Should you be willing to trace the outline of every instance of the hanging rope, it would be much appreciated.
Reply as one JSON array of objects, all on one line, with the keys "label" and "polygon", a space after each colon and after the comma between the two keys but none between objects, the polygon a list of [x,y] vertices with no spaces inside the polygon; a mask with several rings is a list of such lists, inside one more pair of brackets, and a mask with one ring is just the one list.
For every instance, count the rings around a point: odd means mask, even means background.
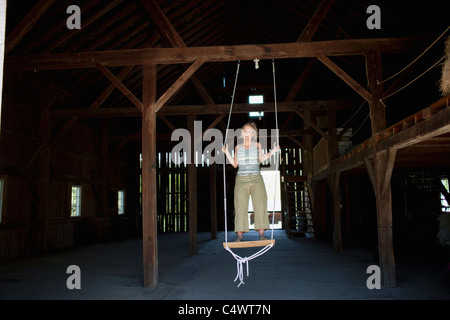
[{"label": "hanging rope", "polygon": [[427,73],[434,68],[440,64],[445,58],[445,57],[446,56],[442,57],[430,67],[421,74],[412,80],[408,83],[397,90],[385,96],[381,99],[380,98],[380,102],[384,102],[381,100],[385,100],[388,98],[401,91],[416,81]]},{"label": "hanging rope", "polygon": [[407,69],[419,59],[433,46],[443,37],[450,28],[450,24],[445,30],[446,31],[442,32],[440,36],[427,48],[416,58],[410,63],[405,67],[399,71],[397,73],[382,81],[381,82],[377,80],[378,85],[379,84],[383,83],[392,79]]},{"label": "hanging rope", "polygon": [[[223,179],[224,201],[224,208],[225,218],[224,216],[225,224],[225,242],[228,242],[227,231],[227,205],[226,184],[226,157],[224,152],[223,157],[224,157],[223,162]],[[235,79],[232,96],[229,113],[225,135],[224,145],[225,147],[228,135],[228,130],[230,122],[231,116],[234,100],[236,87],[239,73],[240,65],[240,61],[239,59],[237,66],[236,74]]]},{"label": "hanging rope", "polygon": [[237,275],[233,282],[235,282],[239,279],[239,283],[237,287],[238,287],[243,284],[245,284],[243,280],[244,276],[244,264],[246,264],[247,270],[247,276],[249,276],[249,261],[254,259],[262,255],[272,248],[273,244],[272,243],[264,247],[259,251],[249,257],[242,257],[236,254],[227,246],[226,249],[236,260],[237,268]]},{"label": "hanging rope", "polygon": [[[246,264],[247,274],[249,277],[249,261],[261,256],[273,247],[273,242],[272,242],[254,254],[248,257],[242,257],[236,254],[226,244],[225,249],[236,259],[237,271],[237,275],[234,281],[240,280],[238,287],[244,283],[243,279],[244,277],[244,264]],[[227,211],[226,178],[226,157],[224,152],[223,167],[223,179],[224,203],[225,243],[228,243]],[[238,62],[235,79],[227,124],[224,143],[225,147],[227,140],[229,127],[234,101],[236,87],[239,74],[240,64],[240,60]],[[279,144],[278,124],[277,113],[277,105],[275,79],[275,67],[274,60],[272,60],[273,72],[274,94],[275,123],[276,127],[276,139],[277,147]],[[276,183],[275,184],[272,219],[271,238],[273,240],[274,221],[275,211]],[[278,153],[277,151],[275,156],[276,164],[276,172],[275,179],[277,178],[279,161],[278,160]]]},{"label": "hanging rope", "polygon": [[[277,110],[276,81],[275,70],[275,66],[274,59],[272,59],[273,82],[274,96],[274,105],[276,137],[276,143],[278,147],[279,145],[279,136],[278,127]],[[278,152],[276,152],[275,155],[276,170],[275,171],[275,178],[273,203],[272,218],[271,239],[273,239],[274,229],[275,205],[276,193],[278,184],[276,182],[278,173],[279,165]]]}]

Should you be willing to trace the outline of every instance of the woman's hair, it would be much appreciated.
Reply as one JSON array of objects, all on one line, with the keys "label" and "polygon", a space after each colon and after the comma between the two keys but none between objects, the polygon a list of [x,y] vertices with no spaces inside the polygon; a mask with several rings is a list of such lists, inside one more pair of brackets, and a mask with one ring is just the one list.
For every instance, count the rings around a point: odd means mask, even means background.
[{"label": "woman's hair", "polygon": [[250,121],[251,122],[248,122],[242,126],[242,130],[244,130],[245,127],[249,126],[255,131],[255,135],[252,139],[256,141],[258,136],[258,130],[256,124],[254,122]]}]

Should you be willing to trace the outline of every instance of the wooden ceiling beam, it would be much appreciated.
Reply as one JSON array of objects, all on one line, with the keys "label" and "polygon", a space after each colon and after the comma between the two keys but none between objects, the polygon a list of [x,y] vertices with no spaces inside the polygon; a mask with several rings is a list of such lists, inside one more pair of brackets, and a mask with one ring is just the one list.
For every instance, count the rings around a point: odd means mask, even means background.
[{"label": "wooden ceiling beam", "polygon": [[[49,111],[52,117],[67,117],[74,116],[86,118],[117,117],[141,117],[141,112],[134,108],[125,107],[127,108],[103,108],[99,109],[89,108],[85,108],[54,110]],[[334,106],[337,110],[352,109],[358,102],[350,100],[312,100],[308,101],[281,102],[277,103],[277,112],[292,112],[308,110],[327,110],[330,106]],[[190,113],[194,113],[199,115],[216,114],[226,114],[229,112],[230,104],[218,104],[216,105],[176,105],[166,106],[159,110],[158,114],[169,116],[178,115],[186,115]],[[274,112],[273,103],[264,103],[257,106],[244,103],[238,103],[233,105],[233,113],[248,113],[256,108],[260,111],[269,112]]]},{"label": "wooden ceiling beam", "polygon": [[143,65],[148,63],[161,64],[168,64],[191,63],[200,58],[210,62],[246,60],[253,60],[256,55],[261,59],[280,59],[314,57],[318,55],[333,56],[362,55],[371,50],[378,50],[382,53],[393,53],[417,48],[421,42],[419,38],[382,38],[380,39],[353,39],[291,43],[244,45],[176,48],[158,48],[136,49],[105,51],[34,55],[5,57],[5,68],[9,71],[22,71],[89,68],[94,68],[96,63],[101,63],[105,66],[120,66]]},{"label": "wooden ceiling beam", "polygon": [[[280,138],[286,138],[292,141],[297,145],[301,147],[304,145],[293,137],[299,137],[307,135],[312,135],[314,134],[313,130],[297,129],[299,130],[285,130],[287,131],[280,130],[278,136]],[[142,141],[142,129],[139,129],[139,131],[135,133],[131,134],[116,134],[108,136],[108,139],[116,141]],[[171,133],[157,133],[157,141],[171,140]],[[260,135],[267,139],[272,137],[269,131],[267,135]],[[209,129],[216,127],[211,125],[202,132],[202,135]],[[173,130],[177,129],[175,127],[169,129]],[[225,125],[222,130],[225,131]]]}]

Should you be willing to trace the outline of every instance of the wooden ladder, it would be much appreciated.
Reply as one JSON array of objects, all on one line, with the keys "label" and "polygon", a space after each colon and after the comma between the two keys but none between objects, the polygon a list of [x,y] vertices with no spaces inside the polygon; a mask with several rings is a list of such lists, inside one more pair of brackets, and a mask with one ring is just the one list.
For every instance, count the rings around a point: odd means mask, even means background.
[{"label": "wooden ladder", "polygon": [[311,201],[307,178],[306,176],[298,175],[284,175],[283,182],[285,193],[285,199],[286,203],[285,212],[285,228],[286,232],[290,238],[293,236],[302,236],[310,238],[314,238],[314,231]]}]

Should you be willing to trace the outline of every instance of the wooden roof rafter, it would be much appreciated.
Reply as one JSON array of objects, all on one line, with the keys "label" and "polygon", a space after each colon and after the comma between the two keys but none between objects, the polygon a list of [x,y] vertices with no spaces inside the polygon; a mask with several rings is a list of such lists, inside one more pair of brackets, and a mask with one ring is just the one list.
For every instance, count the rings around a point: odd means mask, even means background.
[{"label": "wooden roof rafter", "polygon": [[[77,29],[70,32],[63,32],[60,37],[53,39],[53,43],[45,48],[45,52],[48,53],[54,52],[58,48],[67,43],[69,46],[63,49],[67,52],[73,50],[74,46],[78,46],[78,48],[83,47],[82,42],[90,40],[89,37],[83,36],[83,38],[77,37],[80,32]],[[84,13],[83,17],[87,16],[88,17],[82,20],[83,28],[83,33],[88,32],[88,28],[103,17],[111,13],[115,8],[118,12],[123,10],[117,10],[116,7],[124,0],[115,0],[110,2],[100,10],[90,15]],[[93,43],[97,48],[103,44],[106,39],[114,37],[113,32],[106,32],[108,26],[113,26],[117,31],[120,24],[119,21],[124,18],[122,12],[122,16],[117,14],[107,18],[98,30],[102,35],[101,39],[97,39]],[[89,2],[81,8],[82,12],[87,12],[93,8],[98,2]],[[62,25],[56,26],[60,29],[65,29],[65,21],[62,21]],[[73,40],[76,36],[77,40]]]},{"label": "wooden roof rafter", "polygon": [[[165,42],[175,47],[180,47],[185,48],[187,46],[176,30],[161,10],[155,1],[147,1],[141,0],[141,3],[144,7],[154,22],[161,36]],[[212,98],[196,76],[192,72],[189,76],[195,88],[204,101],[208,104],[212,104],[215,102]],[[157,107],[157,109],[161,109],[162,105]],[[190,68],[185,70],[186,73]],[[170,87],[169,90],[170,90],[174,87]],[[164,103],[168,101],[167,99]]]},{"label": "wooden roof rafter", "polygon": [[313,15],[297,40],[297,42],[301,42],[310,41],[324,19],[327,14],[334,3],[334,0],[322,0]]},{"label": "wooden roof rafter", "polygon": [[[335,0],[322,0],[321,2],[298,38],[297,43],[305,42],[310,41],[333,4]],[[296,95],[299,91],[308,77],[312,70],[316,62],[316,58],[311,58],[289,92],[285,100],[286,101],[293,101]]]},{"label": "wooden roof rafter", "polygon": [[[89,72],[85,69],[79,69],[69,73],[64,70],[55,70],[53,73],[53,77],[57,78],[60,85],[70,84],[77,88],[81,92],[83,92],[91,86],[90,84],[93,78],[101,78],[95,70],[89,70]],[[129,33],[131,40],[125,44],[122,44],[122,49],[139,48],[145,48],[153,46],[159,38],[156,34],[149,38],[141,31],[150,23],[146,23],[134,27]],[[97,49],[99,44],[91,43],[87,48],[91,50]],[[136,77],[136,73],[141,71],[135,71],[134,74],[130,74],[129,78],[133,79]],[[107,49],[112,50],[118,48],[115,46]],[[130,88],[133,86],[128,83],[126,87]],[[121,81],[125,81],[125,78],[121,78]],[[141,83],[139,83],[139,88],[141,88]],[[131,89],[133,93],[136,90]],[[115,19],[114,15],[111,19]],[[130,69],[127,74],[132,70]]]},{"label": "wooden roof rafter", "polygon": [[[206,45],[209,41],[209,43],[213,43],[208,36],[207,38],[208,30],[203,26],[207,25],[217,31],[216,26],[220,30],[227,27],[224,21],[226,21],[231,17],[233,12],[232,9],[235,4],[230,2],[230,6],[225,6],[225,2],[221,2],[216,5],[216,7],[207,4],[207,2],[202,3],[207,7],[207,10],[201,14],[194,16],[189,20],[186,19],[190,16],[189,15],[183,16],[183,20],[189,21],[189,28],[187,27],[180,29],[179,34],[185,39],[187,44],[190,44],[190,46],[197,46]],[[219,19],[213,14],[219,10],[220,10],[221,14]],[[216,34],[218,32],[213,32]]]},{"label": "wooden roof rafter", "polygon": [[22,39],[33,27],[36,23],[42,16],[53,4],[56,0],[40,0],[26,16],[12,32],[8,35],[7,40],[8,40],[5,45],[5,55],[12,51],[15,47]]}]

